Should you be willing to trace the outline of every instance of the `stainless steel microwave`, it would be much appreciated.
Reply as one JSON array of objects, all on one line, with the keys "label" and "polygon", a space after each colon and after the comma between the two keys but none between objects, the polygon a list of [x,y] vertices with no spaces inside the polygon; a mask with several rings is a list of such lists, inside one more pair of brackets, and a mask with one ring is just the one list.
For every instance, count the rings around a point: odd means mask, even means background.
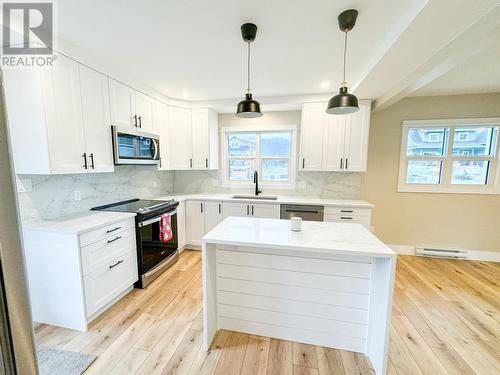
[{"label": "stainless steel microwave", "polygon": [[112,126],[112,132],[114,160],[114,165],[127,165],[131,164],[152,165],[159,164],[160,160],[160,148],[159,138],[157,135],[136,131],[131,129],[114,126]]}]

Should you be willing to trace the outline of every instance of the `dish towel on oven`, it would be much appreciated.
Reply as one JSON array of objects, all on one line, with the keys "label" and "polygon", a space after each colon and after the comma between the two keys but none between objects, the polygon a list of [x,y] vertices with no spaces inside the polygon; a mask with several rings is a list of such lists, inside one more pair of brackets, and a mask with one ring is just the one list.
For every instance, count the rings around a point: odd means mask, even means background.
[{"label": "dish towel on oven", "polygon": [[173,236],[171,225],[171,219],[169,213],[164,213],[166,214],[161,215],[160,222],[160,241],[163,242],[167,242],[171,240]]}]

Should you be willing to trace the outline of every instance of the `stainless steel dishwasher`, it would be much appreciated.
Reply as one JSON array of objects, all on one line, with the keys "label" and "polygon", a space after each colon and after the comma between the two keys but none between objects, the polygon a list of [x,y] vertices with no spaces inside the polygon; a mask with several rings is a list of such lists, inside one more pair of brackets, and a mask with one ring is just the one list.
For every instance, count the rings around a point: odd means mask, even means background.
[{"label": "stainless steel dishwasher", "polygon": [[282,204],[280,207],[280,219],[289,219],[292,217],[301,217],[305,221],[323,221],[324,215],[324,206],[308,205],[286,204]]}]

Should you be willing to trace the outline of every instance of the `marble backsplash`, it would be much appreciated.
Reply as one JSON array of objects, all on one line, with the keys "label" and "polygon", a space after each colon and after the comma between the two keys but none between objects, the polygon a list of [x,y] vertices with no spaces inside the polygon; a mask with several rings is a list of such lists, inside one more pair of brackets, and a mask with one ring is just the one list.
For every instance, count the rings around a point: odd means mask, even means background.
[{"label": "marble backsplash", "polygon": [[[362,178],[363,174],[357,173],[319,172],[298,172],[296,178],[296,185],[295,189],[274,189],[262,188],[263,194],[295,195],[324,198],[339,199],[360,199],[360,191]],[[220,171],[176,171],[174,181],[174,193],[179,194],[184,193],[188,194],[199,193],[252,193],[254,189],[243,189],[225,188],[220,186]]]},{"label": "marble backsplash", "polygon": [[[147,198],[173,193],[174,179],[174,172],[166,171],[158,171],[155,166],[117,166],[114,173],[79,174],[69,175],[19,175],[18,179],[31,179],[32,191],[19,193],[19,202],[21,218],[24,221],[28,220],[51,219],[86,211],[95,206],[136,197]],[[81,195],[81,200],[75,201],[74,191],[79,191]]]},{"label": "marble backsplash", "polygon": [[[219,171],[157,171],[156,167],[138,166],[120,166],[112,173],[64,175],[19,175],[18,178],[31,180],[32,191],[19,193],[19,202],[22,221],[45,219],[52,219],[86,211],[95,206],[136,197],[147,198],[171,194],[220,193],[252,193],[253,189],[233,189],[220,187]],[[362,174],[350,173],[322,172],[298,172],[296,179],[296,189],[274,190],[263,188],[263,194],[297,195],[324,198],[351,199],[359,199]],[[81,193],[81,200],[75,200],[74,191]]]}]

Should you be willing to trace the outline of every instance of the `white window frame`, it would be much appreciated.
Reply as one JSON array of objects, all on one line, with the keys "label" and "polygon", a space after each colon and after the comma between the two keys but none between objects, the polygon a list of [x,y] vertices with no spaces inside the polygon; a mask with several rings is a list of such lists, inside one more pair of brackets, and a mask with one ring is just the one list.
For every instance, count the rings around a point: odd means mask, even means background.
[{"label": "white window frame", "polygon": [[[500,118],[473,118],[469,119],[422,120],[403,121],[402,128],[398,188],[398,192],[446,193],[473,194],[500,194],[500,174],[499,151],[499,138]],[[452,155],[452,147],[454,139],[454,129],[463,127],[496,127],[493,135],[492,156],[466,155]],[[407,145],[409,128],[423,128],[425,127],[434,128],[440,128],[444,127],[449,128],[448,138],[445,151],[445,155],[423,155],[407,156]],[[452,164],[454,160],[468,160],[485,160],[490,161],[488,180],[486,185],[465,185],[451,184],[451,180]],[[407,172],[408,160],[438,160],[442,162],[441,180],[439,184],[407,184]]]},{"label": "white window frame", "polygon": [[260,137],[257,137],[256,153],[256,157],[246,157],[249,159],[255,160],[255,169],[259,174],[259,188],[274,189],[295,189],[297,157],[297,125],[277,125],[275,126],[251,126],[247,127],[235,126],[223,127],[221,130],[221,183],[222,187],[237,188],[252,188],[256,185],[251,181],[234,181],[229,179],[229,166],[228,147],[228,133],[235,133],[239,132],[246,133],[255,133],[291,132],[291,147],[289,159],[288,182],[279,181],[275,182],[266,181],[262,180],[261,165],[261,159],[285,159],[282,157],[260,157]]}]

